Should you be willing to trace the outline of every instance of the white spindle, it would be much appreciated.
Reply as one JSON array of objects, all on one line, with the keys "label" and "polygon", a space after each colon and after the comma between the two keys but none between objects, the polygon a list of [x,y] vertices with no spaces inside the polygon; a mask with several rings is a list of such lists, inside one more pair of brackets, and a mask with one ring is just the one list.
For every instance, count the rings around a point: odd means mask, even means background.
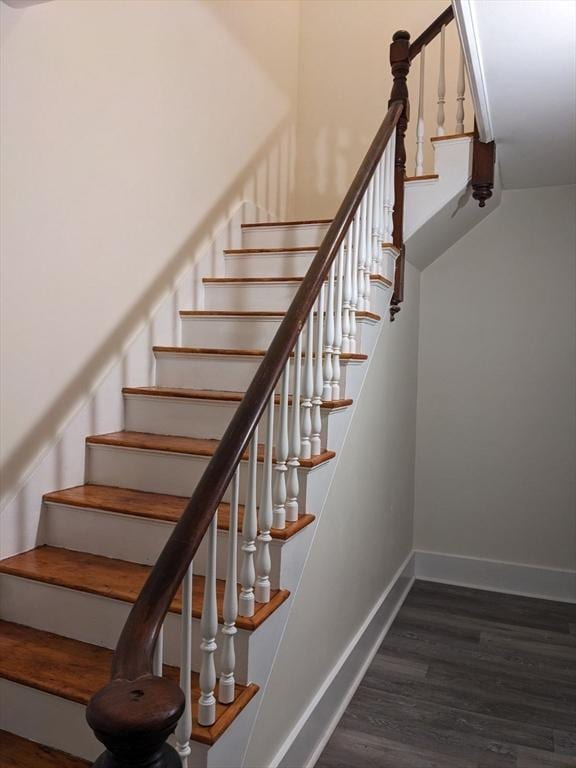
[{"label": "white spindle", "polygon": [[359,293],[358,308],[361,310],[369,310],[369,290],[367,297],[366,285],[367,279],[369,282],[370,271],[367,267],[367,260],[369,256],[368,234],[367,215],[367,206],[368,202],[367,195],[366,191],[360,204],[360,241],[358,258],[359,260]]},{"label": "white spindle", "polygon": [[329,271],[327,287],[327,303],[325,321],[324,350],[324,382],[322,399],[329,402],[332,398],[332,386],[333,372],[332,359],[334,336],[334,316],[335,284],[335,262],[333,261]]},{"label": "white spindle", "polygon": [[239,600],[239,615],[246,617],[254,616],[254,594],[255,572],[254,555],[256,551],[257,523],[257,478],[258,426],[256,426],[250,444],[248,470],[248,486],[242,533],[242,562],[240,572],[240,578],[241,588]]},{"label": "white spindle", "polygon": [[259,525],[260,533],[258,537],[258,546],[256,558],[256,571],[255,600],[260,603],[266,603],[270,601],[270,580],[271,564],[270,547],[271,537],[270,530],[272,525],[273,515],[272,490],[273,435],[274,415],[274,392],[269,401],[266,416],[266,426],[263,473],[259,514]]},{"label": "white spindle", "polygon": [[356,343],[357,327],[356,314],[358,302],[358,242],[359,228],[357,219],[355,218],[350,225],[351,239],[353,243],[352,250],[352,291],[350,307],[350,353],[356,352]]},{"label": "white spindle", "polygon": [[216,511],[207,532],[207,558],[201,623],[202,641],[200,646],[202,653],[201,667],[199,676],[200,694],[198,705],[198,721],[201,726],[209,726],[215,723],[216,716],[216,699],[214,693],[216,682],[216,674],[214,656],[217,646],[215,639],[218,627],[216,587],[216,555],[217,533],[217,513]]},{"label": "white spindle", "polygon": [[336,290],[335,317],[335,324],[333,348],[333,358],[332,400],[338,400],[340,397],[340,382],[341,374],[340,357],[342,346],[342,317],[344,266],[344,245],[341,244],[337,255]]},{"label": "white spindle", "polygon": [[417,124],[416,145],[416,161],[415,176],[423,175],[424,171],[424,135],[425,131],[424,120],[424,99],[425,77],[425,56],[426,46],[423,44],[420,54],[420,72],[419,95]]},{"label": "white spindle", "polygon": [[464,133],[464,122],[465,114],[464,110],[465,88],[465,80],[464,57],[463,51],[461,51],[460,55],[457,84],[457,100],[456,123],[455,133],[460,134]]},{"label": "white spindle", "polygon": [[276,445],[276,462],[274,466],[274,485],[273,496],[274,500],[273,511],[273,527],[277,529],[284,529],[286,520],[286,499],[287,495],[286,484],[287,463],[289,448],[288,413],[290,360],[288,359],[282,375],[280,395],[280,405]]},{"label": "white spindle", "polygon": [[352,291],[352,262],[351,258],[352,244],[352,233],[350,228],[346,234],[345,255],[345,266],[344,271],[343,294],[342,329],[342,353],[350,353],[350,315]]},{"label": "white spindle", "polygon": [[371,306],[371,290],[370,275],[373,258],[373,240],[372,236],[373,222],[373,180],[371,180],[366,193],[367,223],[367,256],[365,266],[365,290],[364,307],[366,311],[369,311]]},{"label": "white spindle", "polygon": [[298,520],[298,506],[299,484],[298,471],[300,464],[299,460],[301,443],[300,432],[300,404],[302,357],[302,334],[299,333],[295,347],[292,402],[291,415],[290,447],[289,451],[290,455],[288,462],[287,481],[286,522],[293,522]]},{"label": "white spindle", "polygon": [[321,408],[323,388],[323,360],[322,356],[323,348],[324,302],[324,297],[325,289],[323,283],[319,293],[317,308],[317,314],[318,320],[317,324],[315,360],[314,393],[312,404],[312,431],[311,440],[312,456],[321,454],[321,431],[322,427],[321,414]]},{"label": "white spindle", "polygon": [[314,345],[314,311],[312,310],[309,315],[306,327],[306,346],[304,364],[303,387],[301,409],[301,445],[300,456],[305,459],[311,458],[312,453],[311,441],[312,429],[312,400],[314,393],[314,359],[313,355]]},{"label": "white spindle", "polygon": [[237,581],[237,543],[238,521],[239,491],[239,467],[237,467],[231,485],[231,497],[229,521],[226,572],[226,580],[223,609],[223,626],[221,632],[223,636],[223,641],[221,659],[221,672],[219,686],[219,702],[226,704],[233,703],[235,696],[235,636],[237,632],[236,621],[238,610]]},{"label": "white spindle", "polygon": [[440,62],[439,67],[437,105],[437,125],[436,136],[443,136],[445,133],[445,102],[446,90],[445,67],[445,25],[442,24],[440,36]]},{"label": "white spindle", "polygon": [[191,563],[184,577],[182,585],[181,641],[180,685],[185,697],[185,708],[176,728],[176,747],[182,763],[183,768],[188,768],[188,758],[191,752],[190,741],[192,726],[191,676],[192,672],[192,594],[193,564]]},{"label": "white spindle", "polygon": [[384,243],[388,244],[392,242],[393,230],[392,214],[393,212],[394,174],[395,133],[393,133],[386,149],[385,156],[385,173],[384,196]]},{"label": "white spindle", "polygon": [[159,633],[157,641],[155,646],[153,660],[153,673],[155,676],[162,677],[163,675],[163,653],[164,627],[162,626]]}]

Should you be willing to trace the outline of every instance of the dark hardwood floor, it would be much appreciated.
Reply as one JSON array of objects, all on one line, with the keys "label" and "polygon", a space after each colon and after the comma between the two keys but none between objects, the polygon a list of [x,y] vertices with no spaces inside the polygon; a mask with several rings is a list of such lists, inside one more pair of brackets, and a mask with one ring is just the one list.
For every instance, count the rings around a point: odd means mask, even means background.
[{"label": "dark hardwood floor", "polygon": [[417,581],[413,587],[316,766],[320,768],[576,768],[576,605]]}]

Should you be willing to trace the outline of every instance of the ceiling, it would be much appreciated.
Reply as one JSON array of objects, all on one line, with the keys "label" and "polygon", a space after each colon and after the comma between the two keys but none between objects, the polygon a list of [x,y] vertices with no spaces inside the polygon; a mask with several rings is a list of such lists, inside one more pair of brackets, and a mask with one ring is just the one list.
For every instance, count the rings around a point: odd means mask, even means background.
[{"label": "ceiling", "polygon": [[576,0],[468,0],[484,82],[483,86],[497,149],[503,188],[517,188],[573,184],[576,180]]}]

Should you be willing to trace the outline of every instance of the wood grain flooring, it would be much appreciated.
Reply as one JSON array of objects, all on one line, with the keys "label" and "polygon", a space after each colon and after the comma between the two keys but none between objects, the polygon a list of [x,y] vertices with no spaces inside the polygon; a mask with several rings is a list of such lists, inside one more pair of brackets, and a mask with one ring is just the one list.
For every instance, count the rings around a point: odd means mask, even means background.
[{"label": "wood grain flooring", "polygon": [[11,733],[0,731],[0,768],[89,768],[91,764],[86,761],[32,741],[27,740]]},{"label": "wood grain flooring", "polygon": [[576,605],[419,581],[415,583],[315,768],[576,768]]}]

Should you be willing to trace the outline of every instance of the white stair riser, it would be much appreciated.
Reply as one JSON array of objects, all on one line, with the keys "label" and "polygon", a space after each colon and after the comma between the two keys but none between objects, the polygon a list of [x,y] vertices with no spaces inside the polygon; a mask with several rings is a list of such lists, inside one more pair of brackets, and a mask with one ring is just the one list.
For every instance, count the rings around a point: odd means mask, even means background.
[{"label": "white stair riser", "polygon": [[[202,389],[220,389],[224,386],[230,391],[246,391],[263,359],[261,356],[245,356],[198,354],[191,355],[167,352],[156,352],[156,385],[163,387],[172,387]],[[341,360],[340,398],[347,397],[346,383],[349,369],[362,365],[362,361]]]},{"label": "white stair riser", "polygon": [[285,225],[281,226],[272,224],[267,226],[249,227],[242,227],[242,248],[288,248],[318,246],[328,230],[330,224]]},{"label": "white stair riser", "polygon": [[[7,575],[0,575],[1,596],[0,601],[3,619],[93,644],[114,650],[132,605],[123,601],[31,580]],[[180,662],[181,614],[169,613],[164,624],[164,662],[178,667]],[[239,628],[235,637],[236,660],[236,680],[243,685],[249,681],[248,647],[252,633]],[[201,663],[200,643],[201,639],[200,620],[193,618],[192,623],[192,670],[199,672]],[[220,624],[216,641],[219,647],[215,654],[217,671],[220,669],[219,657],[221,644]]]},{"label": "white stair riser", "polygon": [[[224,433],[239,404],[238,402],[216,401],[197,399],[158,397],[141,395],[126,395],[124,399],[125,409],[125,426],[126,430],[158,434],[165,434],[191,437],[220,439]],[[321,443],[323,447],[329,446],[329,436],[328,427],[330,419],[336,415],[337,411],[321,409],[322,424]],[[277,434],[280,405],[276,405],[275,412],[274,434]]]},{"label": "white stair riser", "polygon": [[287,311],[302,282],[283,282],[267,283],[255,282],[251,283],[223,282],[213,282],[205,283],[205,310],[210,311]]},{"label": "white stair riser", "polygon": [[[225,254],[224,258],[225,266],[225,276],[230,277],[246,278],[255,277],[301,277],[306,274],[318,251],[306,251],[262,252],[239,254]],[[396,252],[391,249],[387,248],[382,250],[379,264],[372,263],[371,272],[381,274],[389,279],[393,279]]]},{"label": "white stair riser", "polygon": [[[145,491],[187,496],[192,494],[209,461],[209,457],[205,457],[157,451],[87,444],[86,459],[86,474],[87,482],[97,484],[124,487]],[[248,461],[243,461],[241,465],[240,478],[240,503],[244,504],[246,500]],[[305,506],[306,474],[316,471],[302,468],[298,470],[300,485],[300,509],[304,512]],[[258,463],[258,488],[261,488],[262,472],[262,462]],[[223,498],[225,502],[230,502],[230,489],[228,488]]]},{"label": "white stair riser", "polygon": [[227,277],[300,277],[306,274],[315,256],[318,251],[302,251],[298,252],[266,252],[246,254],[225,254],[225,273]]},{"label": "white stair riser", "polygon": [[[252,282],[209,282],[204,284],[205,294],[205,311],[286,311],[292,302],[301,284],[298,280],[297,282],[276,282],[272,283]],[[371,280],[371,291],[372,295],[389,290],[382,282]]]},{"label": "white stair riser", "polygon": [[[192,347],[204,347],[208,338],[212,347],[230,349],[267,349],[280,325],[283,317],[250,317],[234,316],[229,318],[218,316],[207,317],[197,316],[183,316],[181,320],[182,338],[182,345]],[[364,318],[357,318],[357,351],[363,351],[362,339],[364,328],[378,321]],[[305,341],[303,337],[303,351],[306,347]]]},{"label": "white stair riser", "polygon": [[[173,529],[174,524],[144,518],[58,504],[45,504],[42,518],[43,541],[49,545],[153,566]],[[282,563],[290,554],[283,555],[284,548],[289,547],[293,540],[284,541],[274,538],[270,544],[272,568],[270,575],[272,589],[283,587],[282,574]],[[228,532],[219,529],[217,539],[217,578],[224,580],[226,575]],[[206,543],[204,539],[194,559],[194,572],[203,575],[206,571]],[[241,535],[238,533],[238,562],[241,562]]]},{"label": "white stair riser", "polygon": [[[0,702],[10,702],[9,706],[0,706],[0,728],[20,736],[75,755],[93,762],[105,749],[103,745],[97,741],[86,721],[84,705],[23,685],[0,678]],[[192,741],[189,765],[195,768],[212,768],[207,747],[197,742]]]}]

